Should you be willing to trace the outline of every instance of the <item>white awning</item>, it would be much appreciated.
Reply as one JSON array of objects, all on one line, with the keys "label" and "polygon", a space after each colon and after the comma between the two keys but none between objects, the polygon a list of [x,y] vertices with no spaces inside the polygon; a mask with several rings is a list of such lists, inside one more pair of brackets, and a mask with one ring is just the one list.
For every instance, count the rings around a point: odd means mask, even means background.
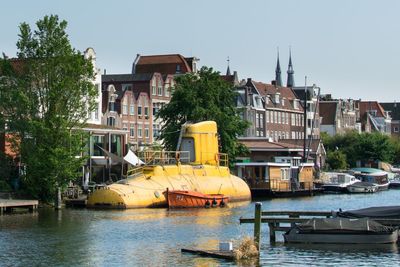
[{"label": "white awning", "polygon": [[141,165],[145,163],[139,159],[135,154],[135,153],[130,150],[129,150],[127,154],[125,155],[124,160],[132,165]]}]

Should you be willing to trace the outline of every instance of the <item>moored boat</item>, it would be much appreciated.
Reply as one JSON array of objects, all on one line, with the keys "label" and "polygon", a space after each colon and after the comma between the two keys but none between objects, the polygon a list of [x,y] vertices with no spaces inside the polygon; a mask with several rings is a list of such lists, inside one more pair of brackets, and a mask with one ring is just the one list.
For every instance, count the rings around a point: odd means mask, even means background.
[{"label": "moored boat", "polygon": [[322,187],[324,190],[324,192],[336,192],[343,193],[348,192],[347,187],[361,181],[352,175],[345,173],[331,172],[327,172],[322,174],[323,177],[325,177]]},{"label": "moored boat", "polygon": [[364,182],[372,183],[378,186],[378,191],[386,190],[389,188],[388,173],[379,169],[369,168],[354,168],[350,170],[350,174],[354,175],[357,178]]},{"label": "moored boat", "polygon": [[297,225],[293,227],[286,233],[284,235],[285,242],[290,243],[310,243],[333,244],[385,244],[398,242],[398,232],[397,228],[385,226],[367,218],[356,219],[338,218],[330,218],[326,219],[318,218],[313,218],[306,222]]},{"label": "moored boat", "polygon": [[221,194],[205,194],[198,192],[194,191],[176,190],[168,190],[163,193],[167,195],[168,207],[171,208],[200,208],[221,207],[225,207],[229,199],[229,198]]},{"label": "moored boat", "polygon": [[378,191],[378,185],[372,183],[364,182],[357,182],[355,183],[350,185],[346,187],[346,190],[350,193],[374,193]]}]

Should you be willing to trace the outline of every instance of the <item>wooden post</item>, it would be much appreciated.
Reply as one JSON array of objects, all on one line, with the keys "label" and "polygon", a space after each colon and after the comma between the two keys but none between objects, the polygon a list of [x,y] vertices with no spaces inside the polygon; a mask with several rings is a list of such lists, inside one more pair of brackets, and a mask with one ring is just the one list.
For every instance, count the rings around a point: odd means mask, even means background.
[{"label": "wooden post", "polygon": [[61,194],[61,188],[59,187],[57,187],[56,203],[55,208],[57,210],[61,210],[62,201]]},{"label": "wooden post", "polygon": [[270,241],[271,245],[273,243],[275,243],[276,239],[275,227],[275,223],[268,223],[269,227],[270,235]]},{"label": "wooden post", "polygon": [[261,213],[262,203],[258,202],[255,204],[255,208],[254,233],[254,240],[256,244],[258,250],[260,250],[260,245],[261,227]]}]

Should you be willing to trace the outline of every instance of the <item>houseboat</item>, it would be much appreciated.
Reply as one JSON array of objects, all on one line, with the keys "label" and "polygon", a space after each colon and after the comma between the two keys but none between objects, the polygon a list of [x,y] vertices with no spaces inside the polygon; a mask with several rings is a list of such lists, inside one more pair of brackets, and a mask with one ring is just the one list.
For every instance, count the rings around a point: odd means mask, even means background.
[{"label": "houseboat", "polygon": [[216,123],[211,120],[194,124],[186,124],[182,127],[178,145],[178,151],[167,152],[163,151],[145,151],[140,157],[146,165],[131,170],[127,178],[97,190],[88,197],[87,208],[118,208],[123,209],[128,208],[167,207],[167,200],[164,191],[169,190],[178,190],[193,191],[205,194],[222,194],[229,198],[230,202],[251,200],[251,194],[248,185],[240,178],[231,174],[228,167],[228,159],[226,154],[218,153],[218,136]]},{"label": "houseboat", "polygon": [[253,198],[297,196],[298,195],[311,195],[317,190],[314,188],[313,175],[314,163],[302,163],[298,162],[296,167],[292,162],[241,162],[235,164],[238,176],[242,178],[246,181],[250,188]]}]

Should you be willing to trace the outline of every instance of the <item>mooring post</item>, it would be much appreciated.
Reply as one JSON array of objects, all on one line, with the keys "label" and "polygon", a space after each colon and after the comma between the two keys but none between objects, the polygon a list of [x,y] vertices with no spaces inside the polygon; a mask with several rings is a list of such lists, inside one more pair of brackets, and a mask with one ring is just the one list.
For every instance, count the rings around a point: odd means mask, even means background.
[{"label": "mooring post", "polygon": [[260,250],[260,245],[261,227],[261,213],[262,203],[258,202],[255,204],[255,208],[254,233],[254,240],[256,244],[258,250]]}]

